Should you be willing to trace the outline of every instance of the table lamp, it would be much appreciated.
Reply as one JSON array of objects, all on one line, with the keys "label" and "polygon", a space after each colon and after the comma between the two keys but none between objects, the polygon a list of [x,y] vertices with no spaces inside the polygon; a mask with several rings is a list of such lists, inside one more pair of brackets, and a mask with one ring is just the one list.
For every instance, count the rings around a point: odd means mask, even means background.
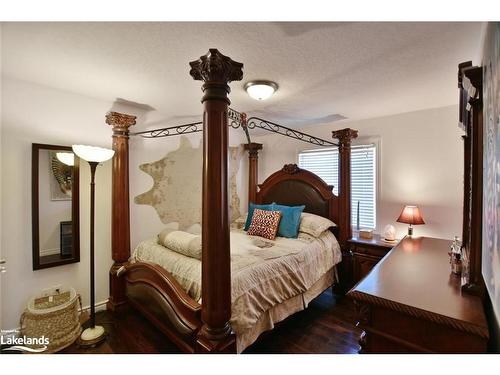
[{"label": "table lamp", "polygon": [[96,169],[99,164],[112,158],[114,154],[113,150],[98,147],[83,145],[73,145],[72,148],[75,154],[80,158],[89,162],[91,172],[90,193],[90,280],[90,290],[91,294],[90,309],[90,326],[83,331],[78,342],[79,345],[86,347],[94,346],[105,339],[106,333],[103,326],[95,326],[95,275],[94,244],[95,191],[95,173]]},{"label": "table lamp", "polygon": [[409,224],[408,231],[408,235],[413,235],[413,229],[412,225],[418,225],[425,224],[420,210],[417,206],[411,205],[406,205],[403,209],[396,222],[399,222]]}]

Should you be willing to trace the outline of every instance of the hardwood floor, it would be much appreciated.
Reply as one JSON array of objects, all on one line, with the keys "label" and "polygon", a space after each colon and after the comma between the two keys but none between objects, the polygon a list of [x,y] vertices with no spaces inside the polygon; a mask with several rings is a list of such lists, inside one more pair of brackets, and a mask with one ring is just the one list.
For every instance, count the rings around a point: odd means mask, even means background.
[{"label": "hardwood floor", "polygon": [[[274,330],[263,334],[253,345],[246,349],[244,353],[255,354],[278,353],[315,353],[352,354],[357,353],[359,348],[358,341],[360,330],[353,325],[354,320],[354,308],[352,303],[349,299],[335,296],[328,290],[311,302],[307,309],[292,316],[276,326]],[[66,353],[181,353],[178,349],[163,335],[154,328],[148,321],[135,311],[131,310],[123,314],[115,315],[107,311],[96,314],[98,324],[103,325],[108,333],[108,338],[104,343],[95,348],[86,349],[78,348],[75,343],[61,352]]]}]

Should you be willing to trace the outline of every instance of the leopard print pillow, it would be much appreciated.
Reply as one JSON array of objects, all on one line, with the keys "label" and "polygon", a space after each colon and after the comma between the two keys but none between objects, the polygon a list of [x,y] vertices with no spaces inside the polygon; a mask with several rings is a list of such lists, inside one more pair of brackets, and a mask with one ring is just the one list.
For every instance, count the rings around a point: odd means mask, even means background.
[{"label": "leopard print pillow", "polygon": [[250,226],[247,232],[248,235],[260,236],[267,239],[274,240],[276,236],[281,218],[281,211],[268,211],[257,209],[255,209],[253,215]]}]

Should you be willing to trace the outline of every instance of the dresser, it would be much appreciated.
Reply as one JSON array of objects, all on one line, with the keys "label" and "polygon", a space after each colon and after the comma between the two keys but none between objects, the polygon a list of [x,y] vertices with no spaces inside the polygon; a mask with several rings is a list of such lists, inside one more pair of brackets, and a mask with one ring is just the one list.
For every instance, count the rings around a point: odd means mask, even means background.
[{"label": "dresser", "polygon": [[487,351],[488,329],[481,298],[461,293],[459,276],[451,275],[448,252],[452,241],[423,237],[413,237],[407,236],[398,243],[347,295],[354,300],[357,312],[357,324],[363,331],[360,340],[361,352],[372,353],[481,353]]}]

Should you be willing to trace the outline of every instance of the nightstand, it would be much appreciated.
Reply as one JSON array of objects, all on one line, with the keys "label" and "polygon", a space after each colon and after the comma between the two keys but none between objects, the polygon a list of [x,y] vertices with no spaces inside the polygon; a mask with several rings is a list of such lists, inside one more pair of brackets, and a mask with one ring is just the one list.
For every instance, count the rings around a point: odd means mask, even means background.
[{"label": "nightstand", "polygon": [[366,276],[371,270],[392,248],[398,244],[399,240],[394,241],[392,242],[384,240],[380,235],[374,234],[372,239],[366,239],[358,237],[357,234],[353,234],[353,237],[348,241],[350,250],[352,254],[352,285],[354,285]]}]

